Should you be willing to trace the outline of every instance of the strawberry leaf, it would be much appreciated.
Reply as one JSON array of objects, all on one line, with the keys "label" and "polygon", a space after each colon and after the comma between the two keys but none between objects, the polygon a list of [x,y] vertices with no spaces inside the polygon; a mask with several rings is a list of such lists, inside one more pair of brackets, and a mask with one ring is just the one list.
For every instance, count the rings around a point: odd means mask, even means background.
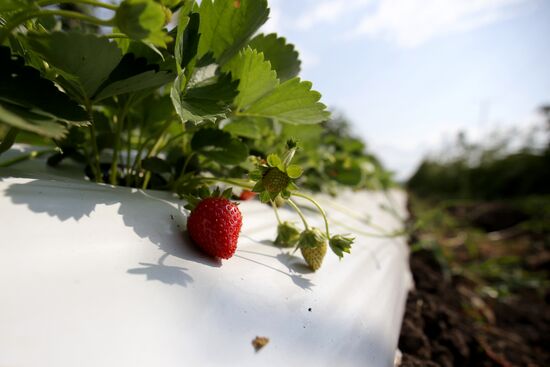
[{"label": "strawberry leaf", "polygon": [[241,0],[237,1],[221,0],[202,0],[199,11],[201,20],[199,31],[201,35],[198,48],[198,57],[199,59],[211,52],[215,60],[221,65],[228,61],[247,43],[249,39],[268,18],[269,11],[266,0]]},{"label": "strawberry leaf", "polygon": [[[0,46],[0,84],[0,103],[9,103],[32,109],[34,113],[45,115],[52,115],[60,119],[71,121],[87,121],[88,117],[84,109],[55,86],[50,80],[43,78],[38,70],[24,64],[23,58],[15,55],[11,54],[9,48]],[[15,113],[13,108],[9,108],[12,113]]]},{"label": "strawberry leaf", "polygon": [[282,37],[278,38],[276,34],[273,33],[268,35],[260,34],[256,36],[249,42],[249,46],[259,52],[263,53],[265,59],[271,63],[271,67],[277,72],[277,77],[283,82],[299,75],[301,62],[298,53],[292,44],[286,43],[286,39]]},{"label": "strawberry leaf", "polygon": [[52,33],[30,33],[27,37],[29,45],[32,49],[43,57],[45,61],[57,69],[64,79],[59,81],[63,86],[67,85],[72,90],[78,91],[81,99],[85,97],[90,98],[106,80],[121,60],[122,55],[115,43],[95,35],[72,32],[54,32]]},{"label": "strawberry leaf", "polygon": [[248,106],[275,88],[279,83],[276,72],[272,70],[270,62],[264,60],[264,56],[257,51],[248,48],[242,51],[227,64],[222,68],[226,72],[230,72],[233,80],[238,80],[238,89],[239,93],[235,99],[234,104],[239,109]]},{"label": "strawberry leaf", "polygon": [[282,123],[297,124],[314,124],[319,123],[328,119],[330,115],[325,105],[319,102],[321,95],[315,91],[311,91],[311,82],[302,81],[298,78],[294,78],[283,83],[242,111],[236,113],[241,116],[260,117],[271,118]]},{"label": "strawberry leaf", "polygon": [[228,133],[218,129],[210,128],[205,128],[197,131],[194,135],[191,141],[191,146],[194,151],[206,157],[222,164],[233,165],[239,164],[247,158],[249,153],[247,145],[243,143],[239,140],[233,137]]},{"label": "strawberry leaf", "polygon": [[120,5],[116,12],[115,17],[116,26],[133,39],[147,41],[157,46],[166,47],[166,43],[171,38],[164,32],[163,28],[166,22],[166,17],[162,5],[152,0],[124,0]]},{"label": "strawberry leaf", "polygon": [[4,123],[16,128],[38,134],[50,138],[58,139],[63,137],[67,132],[66,127],[58,122],[53,116],[37,112],[33,112],[27,109],[8,103],[0,103],[0,123]]},{"label": "strawberry leaf", "polygon": [[229,75],[216,76],[205,80],[188,89],[185,93],[180,92],[179,86],[186,77],[182,74],[176,80],[171,90],[171,98],[177,113],[183,122],[188,121],[199,123],[208,120],[212,121],[226,116],[230,109],[230,104],[236,94],[236,83],[231,81]]},{"label": "strawberry leaf", "polygon": [[253,139],[259,139],[261,135],[260,134],[260,129],[258,125],[254,120],[250,119],[236,119],[233,120],[223,127],[223,130],[229,132],[233,135]]}]

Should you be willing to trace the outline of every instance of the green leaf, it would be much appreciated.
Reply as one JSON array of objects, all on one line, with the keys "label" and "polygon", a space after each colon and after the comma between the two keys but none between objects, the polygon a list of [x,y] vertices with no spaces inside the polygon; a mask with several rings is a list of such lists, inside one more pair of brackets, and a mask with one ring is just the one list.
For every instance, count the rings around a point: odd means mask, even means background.
[{"label": "green leaf", "polygon": [[223,127],[223,130],[229,132],[234,135],[252,139],[259,139],[261,135],[260,134],[260,129],[254,120],[248,119],[236,119],[238,120],[233,120],[229,123]]},{"label": "green leaf", "polygon": [[65,126],[59,123],[59,121],[50,115],[34,112],[18,106],[7,103],[0,103],[0,123],[4,123],[13,127],[35,133],[49,138],[58,139],[62,138],[67,132],[67,130]]},{"label": "green leaf", "polygon": [[121,53],[115,43],[95,35],[73,32],[55,32],[51,33],[29,33],[27,37],[29,45],[32,49],[43,57],[46,62],[57,69],[63,77],[62,83],[68,84],[71,89],[80,92],[80,98],[93,96],[100,86],[106,81],[110,74],[120,61],[122,57]]},{"label": "green leaf", "polygon": [[191,146],[193,150],[212,160],[222,164],[235,165],[245,160],[249,156],[248,147],[238,139],[234,138],[228,133],[218,129],[207,128],[198,130],[194,135],[191,141]]},{"label": "green leaf", "polygon": [[138,91],[151,88],[157,88],[174,80],[175,75],[169,71],[159,71],[157,72],[152,70],[147,72],[136,75],[110,84],[99,92],[93,99],[96,102],[112,96]]},{"label": "green leaf", "polygon": [[250,47],[262,53],[267,61],[271,62],[271,67],[275,70],[280,81],[283,82],[297,76],[300,71],[300,67],[301,63],[298,52],[295,50],[294,45],[286,43],[286,39],[282,37],[278,38],[276,34],[273,33],[268,35],[260,34],[253,38],[249,43]]},{"label": "green leaf", "polygon": [[248,106],[275,88],[279,83],[276,72],[272,70],[269,62],[264,60],[263,54],[259,53],[255,50],[248,48],[241,52],[223,67],[223,71],[231,73],[233,80],[239,80],[238,89],[239,93],[235,99],[234,103],[237,108],[241,109]]},{"label": "green leaf", "polygon": [[197,123],[208,120],[213,121],[219,118],[224,118],[229,110],[230,104],[236,94],[236,83],[231,81],[228,75],[210,78],[189,88],[183,96],[179,89],[179,84],[182,76],[177,79],[171,91],[171,97],[177,112],[183,122],[190,121]]},{"label": "green leaf", "polygon": [[152,172],[161,174],[162,173],[170,173],[171,171],[171,167],[169,163],[162,159],[157,157],[151,157],[144,159],[142,162],[142,166],[144,169]]},{"label": "green leaf", "polygon": [[274,153],[267,155],[267,162],[271,167],[275,167],[279,166],[282,162],[280,157],[276,154]]},{"label": "green leaf", "polygon": [[[259,194],[259,198],[262,203],[267,203],[271,201],[269,200],[272,200],[270,193],[266,191],[261,191]],[[255,191],[254,189],[253,191]]]},{"label": "green leaf", "polygon": [[286,172],[289,177],[293,179],[299,178],[302,174],[303,173],[303,169],[300,166],[292,164],[287,167]]},{"label": "green leaf", "polygon": [[52,115],[60,119],[70,121],[88,121],[88,116],[84,109],[60,90],[48,79],[42,78],[39,71],[24,64],[23,58],[11,54],[9,48],[0,46],[0,87],[0,103],[5,102],[33,109],[35,113],[46,115]]},{"label": "green leaf", "polygon": [[361,168],[358,163],[354,162],[350,162],[339,160],[333,164],[326,168],[326,172],[331,178],[340,183],[344,185],[351,186],[356,186],[361,182],[363,175]]},{"label": "green leaf", "polygon": [[302,81],[298,78],[294,78],[283,83],[259,100],[254,103],[243,111],[238,112],[238,115],[245,116],[262,117],[271,118],[282,123],[297,124],[312,124],[319,123],[328,119],[330,115],[324,104],[318,102],[321,96],[318,92],[311,90],[311,83],[306,81]]},{"label": "green leaf", "polygon": [[245,46],[249,39],[267,19],[269,14],[269,10],[267,6],[267,0],[202,0],[199,11],[201,20],[199,31],[201,35],[198,50],[198,58],[201,58],[210,52],[220,65],[222,65],[233,57],[241,48]]},{"label": "green leaf", "polygon": [[262,172],[259,170],[254,170],[250,172],[249,173],[249,179],[255,181],[261,180],[262,176]]},{"label": "green leaf", "polygon": [[163,28],[166,22],[166,16],[162,5],[152,0],[124,0],[120,5],[116,12],[115,17],[116,26],[123,32],[132,38],[138,40],[145,40],[157,46],[166,47],[166,42],[172,39],[164,32]]},{"label": "green leaf", "polygon": [[196,1],[187,1],[184,6],[180,11],[180,16],[177,28],[177,33],[174,48],[174,53],[179,74],[183,68],[187,68],[196,55],[200,36],[199,31],[200,17],[198,13],[190,13]]}]

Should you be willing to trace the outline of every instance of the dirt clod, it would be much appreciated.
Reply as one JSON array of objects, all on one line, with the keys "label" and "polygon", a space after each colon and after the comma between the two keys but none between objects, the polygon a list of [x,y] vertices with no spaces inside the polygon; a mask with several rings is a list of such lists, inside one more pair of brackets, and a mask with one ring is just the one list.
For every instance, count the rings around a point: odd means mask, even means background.
[{"label": "dirt clod", "polygon": [[269,343],[269,338],[266,337],[256,336],[254,340],[253,338],[252,344],[255,349],[256,353],[257,352],[264,347]]}]

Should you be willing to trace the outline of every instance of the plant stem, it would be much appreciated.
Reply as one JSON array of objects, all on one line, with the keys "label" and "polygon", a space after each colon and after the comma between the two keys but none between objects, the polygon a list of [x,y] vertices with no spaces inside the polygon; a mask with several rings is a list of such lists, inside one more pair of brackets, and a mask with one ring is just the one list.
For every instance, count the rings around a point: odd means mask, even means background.
[{"label": "plant stem", "polygon": [[13,30],[14,29],[25,21],[42,16],[48,15],[59,16],[76,19],[101,26],[114,26],[114,18],[104,20],[73,11],[61,10],[44,10],[39,10],[28,12],[24,12],[16,16],[7,23],[0,32],[0,44],[3,44],[6,39]]},{"label": "plant stem", "polygon": [[330,239],[330,235],[329,226],[328,220],[326,214],[320,205],[312,198],[304,194],[299,193],[297,192],[293,192],[292,195],[303,198],[309,201],[314,204],[314,205],[318,210],[323,218],[325,224],[325,228],[327,237],[327,239]]},{"label": "plant stem", "polygon": [[337,210],[353,218],[378,231],[382,233],[386,233],[386,229],[380,226],[373,223],[367,218],[360,213],[352,210],[336,202],[328,200],[325,200],[326,205],[328,205]]},{"label": "plant stem", "polygon": [[189,163],[194,155],[195,154],[193,151],[192,153],[188,155],[182,167],[181,173],[182,175],[186,173],[185,172]]},{"label": "plant stem", "polygon": [[73,3],[84,4],[116,11],[118,8],[116,5],[105,3],[99,1],[89,0],[39,0],[37,3],[38,6],[47,6],[56,4],[69,3]]},{"label": "plant stem", "polygon": [[[130,128],[130,124],[128,124],[127,127],[127,137],[126,158],[126,186],[130,186],[130,182],[131,174],[133,170],[133,166],[131,167],[130,168],[131,163],[132,143],[131,144],[132,133],[132,129]],[[139,145],[139,140],[141,136],[141,129],[140,131],[140,136],[138,139],[138,143]]]},{"label": "plant stem", "polygon": [[99,152],[97,142],[97,137],[93,115],[92,106],[90,101],[86,98],[85,104],[86,110],[88,114],[90,122],[90,128],[92,151],[93,156],[92,158],[92,162],[90,162],[91,167],[95,177],[95,181],[99,183],[102,182],[102,177],[100,163]]},{"label": "plant stem", "polygon": [[5,161],[1,162],[0,163],[0,168],[4,168],[23,161],[33,159],[49,153],[57,152],[57,149],[46,149],[48,150],[33,151],[26,153]]},{"label": "plant stem", "polygon": [[127,35],[122,33],[112,33],[108,34],[100,35],[101,38],[106,38],[110,39],[119,38],[131,38]]},{"label": "plant stem", "polygon": [[309,227],[304,215],[297,205],[290,199],[287,199],[288,204],[292,206],[295,210],[301,219],[304,225],[305,229],[305,230],[309,230]]},{"label": "plant stem", "polygon": [[201,176],[203,177],[195,177],[194,179],[201,181],[210,181],[226,183],[232,185],[240,187],[246,189],[252,189],[254,185],[250,184],[247,184],[243,182],[238,182],[239,179],[223,178],[211,177],[207,177]]},{"label": "plant stem", "polygon": [[273,200],[270,200],[272,206],[278,223],[280,226],[282,223],[282,222],[279,215],[277,206],[276,205]]},{"label": "plant stem", "polygon": [[122,132],[124,123],[131,101],[131,97],[128,97],[124,104],[121,113],[117,117],[117,124],[115,134],[115,142],[113,150],[113,156],[111,165],[110,176],[110,183],[113,185],[117,185],[118,161],[118,153],[120,149],[121,137]]}]

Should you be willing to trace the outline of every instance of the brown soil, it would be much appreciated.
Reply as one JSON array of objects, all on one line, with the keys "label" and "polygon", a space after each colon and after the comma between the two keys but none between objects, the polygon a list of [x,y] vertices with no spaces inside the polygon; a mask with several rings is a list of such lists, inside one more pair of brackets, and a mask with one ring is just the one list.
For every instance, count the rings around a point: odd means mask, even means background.
[{"label": "brown soil", "polygon": [[[458,275],[450,275],[443,269],[432,251],[425,249],[412,253],[410,263],[415,282],[415,289],[409,295],[399,343],[399,347],[403,354],[401,367],[420,366],[550,366],[550,294],[541,295],[532,290],[522,290],[505,299],[485,297],[476,292],[476,285],[470,280]],[[414,234],[411,243],[416,243]]]}]

